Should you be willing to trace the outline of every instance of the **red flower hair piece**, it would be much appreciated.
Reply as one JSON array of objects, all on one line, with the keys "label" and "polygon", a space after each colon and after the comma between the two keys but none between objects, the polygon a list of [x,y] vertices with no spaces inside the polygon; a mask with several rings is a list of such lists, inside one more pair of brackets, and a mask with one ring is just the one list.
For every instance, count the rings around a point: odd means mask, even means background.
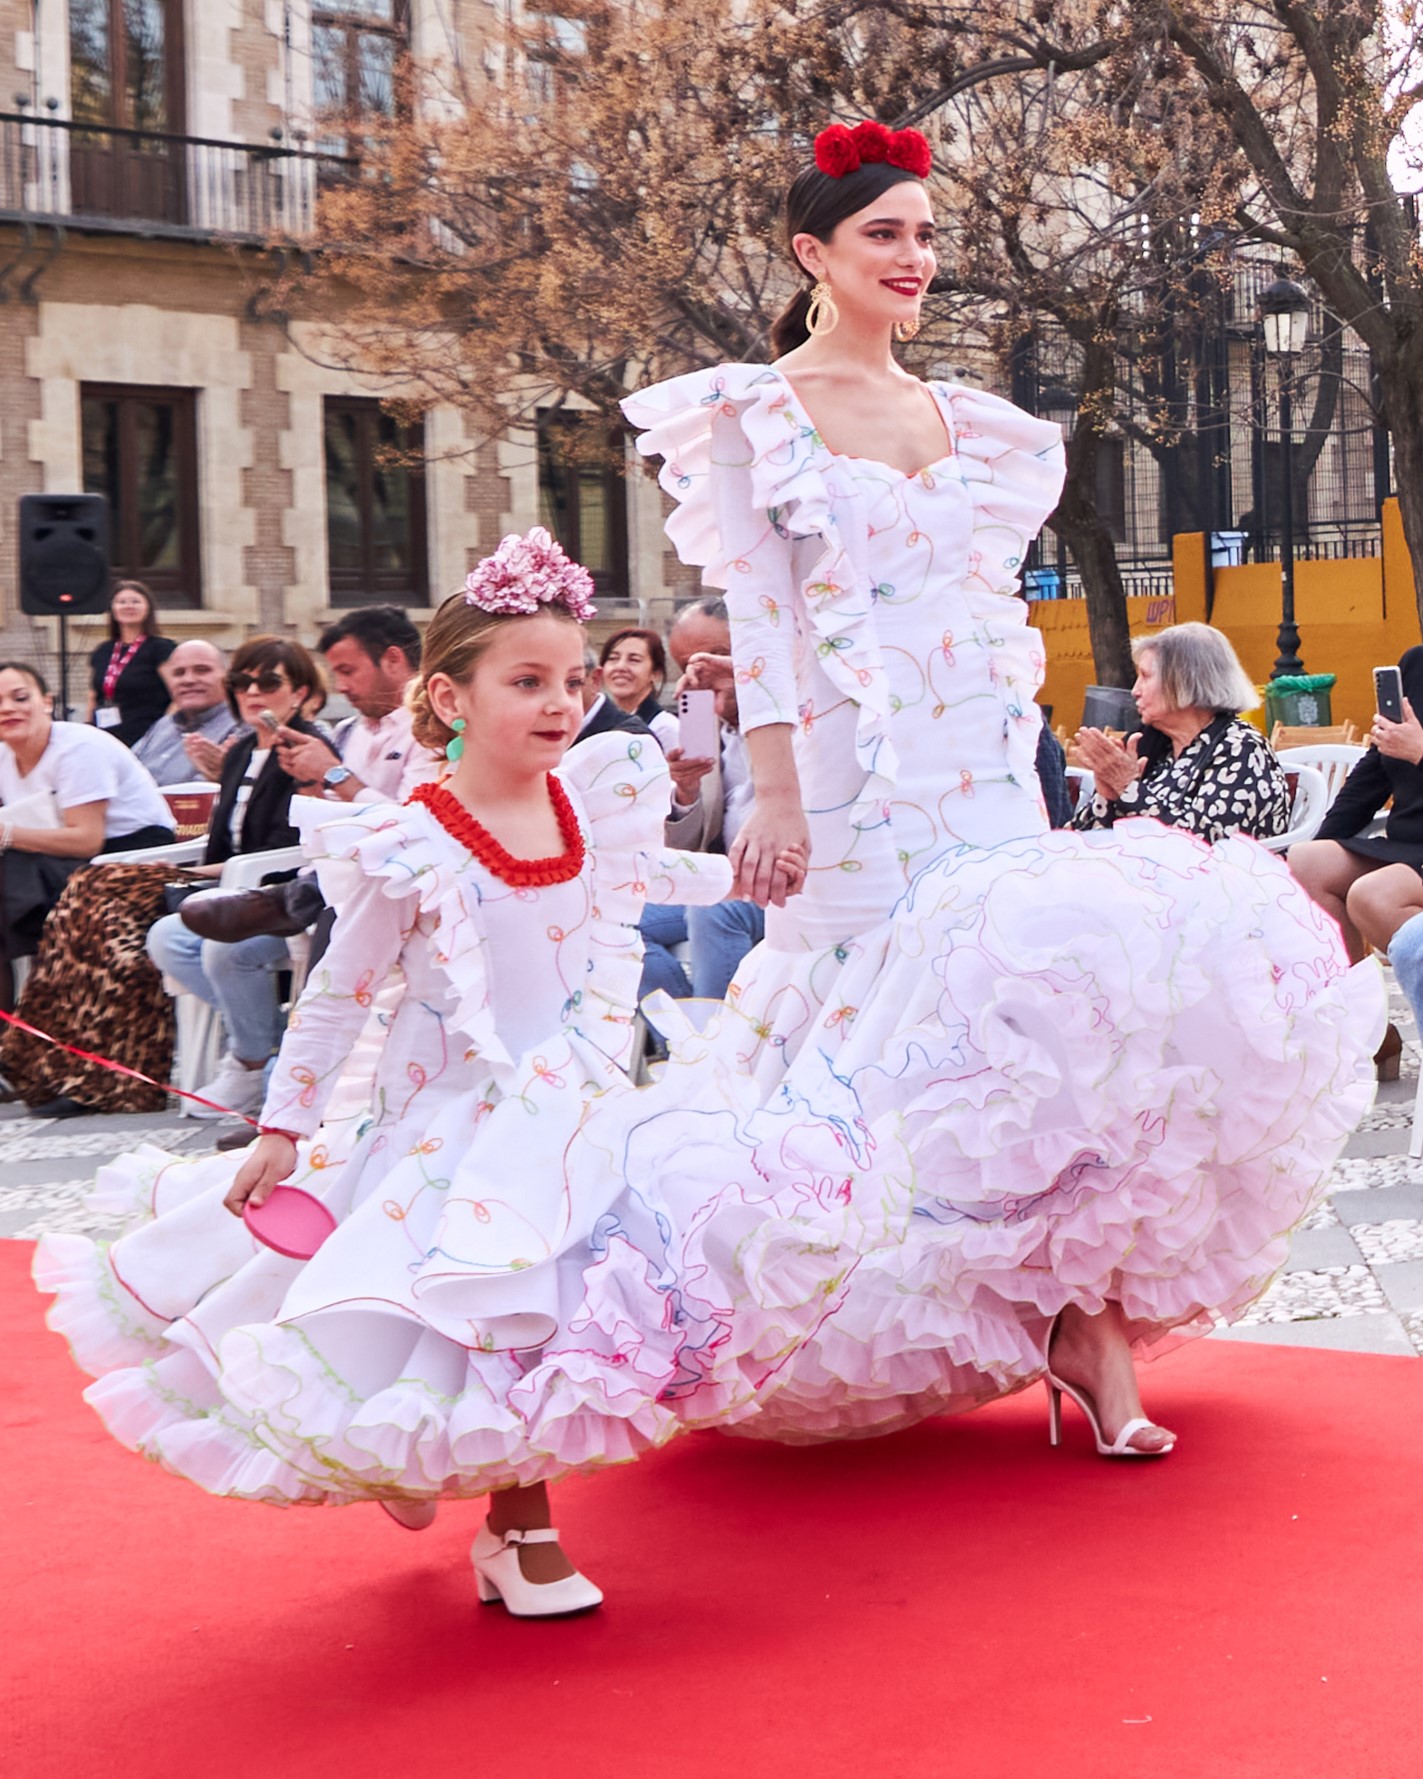
[{"label": "red flower hair piece", "polygon": [[815,162],[820,171],[832,178],[843,177],[864,165],[887,163],[921,178],[926,178],[932,166],[932,153],[928,141],[919,131],[912,129],[893,131],[875,120],[864,120],[851,129],[842,124],[833,124],[816,136],[814,147]]},{"label": "red flower hair piece", "polygon": [[816,164],[820,171],[835,179],[858,169],[861,164],[860,151],[850,130],[842,124],[833,124],[815,138],[814,153]]}]

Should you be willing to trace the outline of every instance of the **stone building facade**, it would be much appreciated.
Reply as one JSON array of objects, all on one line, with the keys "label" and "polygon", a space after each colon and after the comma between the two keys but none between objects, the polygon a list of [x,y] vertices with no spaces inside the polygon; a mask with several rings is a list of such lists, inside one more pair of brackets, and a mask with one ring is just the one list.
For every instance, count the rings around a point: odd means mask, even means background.
[{"label": "stone building facade", "polygon": [[[52,662],[55,623],[18,610],[17,503],[24,493],[106,492],[111,498],[114,567],[154,586],[165,632],[231,645],[260,628],[311,638],[344,608],[380,600],[427,612],[506,531],[579,513],[608,619],[667,618],[675,591],[692,591],[665,556],[660,495],[640,472],[569,487],[534,433],[481,440],[458,410],[430,409],[413,438],[380,400],[400,395],[322,363],[316,316],[274,313],[273,289],[285,263],[274,240],[310,238],[317,193],[346,148],[323,124],[324,106],[389,103],[392,59],[406,49],[423,61],[478,56],[489,16],[482,0],[0,0],[0,652]],[[102,634],[102,618],[73,621],[71,646],[83,652]],[[424,460],[423,474],[391,465],[402,444]]]}]

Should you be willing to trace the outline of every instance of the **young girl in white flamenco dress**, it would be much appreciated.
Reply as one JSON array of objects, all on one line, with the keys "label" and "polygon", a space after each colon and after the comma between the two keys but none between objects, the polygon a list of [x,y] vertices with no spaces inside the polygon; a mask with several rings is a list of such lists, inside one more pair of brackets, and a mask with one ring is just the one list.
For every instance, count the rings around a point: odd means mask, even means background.
[{"label": "young girl in white flamenco dress", "polygon": [[[134,1221],[110,1246],[59,1234],[40,1244],[34,1276],[57,1299],[49,1318],[97,1381],[86,1394],[117,1439],[216,1493],[282,1504],[378,1500],[407,1526],[427,1524],[440,1497],[494,1494],[472,1554],[481,1596],[524,1616],[579,1612],[602,1596],[564,1557],[550,1523],[545,1483],[562,1474],[625,1460],[667,1439],[680,1423],[661,1399],[701,1338],[696,1299],[677,1275],[668,1224],[605,1170],[571,1175],[563,1157],[587,1110],[601,1095],[633,1092],[626,1074],[642,955],[636,927],[645,901],[715,902],[731,887],[727,860],[666,851],[661,840],[671,789],[659,747],[611,733],[566,754],[582,715],[583,630],[592,580],[539,531],[503,545],[431,621],[415,711],[417,736],[459,758],[442,787],[421,787],[409,805],[309,806],[304,839],[339,921],[291,1019],[249,1155],[180,1161],[151,1148],[104,1171],[94,1203]],[[262,1247],[236,1212],[261,1206],[281,1181],[317,1194],[338,1227],[305,1263]],[[400,989],[384,1035],[363,1135],[322,1128],[323,1113],[373,1004],[386,1001]]]},{"label": "young girl in white flamenco dress", "polygon": [[1050,832],[1035,771],[1043,656],[1017,584],[1028,544],[1056,504],[1064,473],[1060,430],[976,389],[914,379],[895,362],[892,337],[912,331],[936,264],[924,137],[871,124],[827,129],[787,199],[789,245],[807,284],[775,329],[776,364],[725,364],[646,389],[623,403],[677,508],[666,529],[680,556],[728,599],[741,727],[752,763],[756,808],[730,851],[742,885],[765,902],[776,857],[809,845],[804,891],[767,914],[765,943],[746,958],[717,1022],[695,1033],[670,1003],[652,1015],[674,1042],[666,1071],[631,1111],[612,1105],[586,1124],[630,1181],[656,1181],[675,1225],[697,1227],[723,1302],[714,1360],[677,1409],[786,1441],[880,1432],[936,1412],[968,1408],[1048,1374],[1055,1438],[1061,1390],[1081,1404],[1104,1455],[1162,1456],[1175,1438],[1142,1414],[1131,1350],[1238,1313],[1266,1288],[1372,1093],[1370,1060],[1384,1022],[1377,969],[1349,970],[1339,937],[1269,852],[1241,837],[1214,846],[1144,819],[1090,835]]}]

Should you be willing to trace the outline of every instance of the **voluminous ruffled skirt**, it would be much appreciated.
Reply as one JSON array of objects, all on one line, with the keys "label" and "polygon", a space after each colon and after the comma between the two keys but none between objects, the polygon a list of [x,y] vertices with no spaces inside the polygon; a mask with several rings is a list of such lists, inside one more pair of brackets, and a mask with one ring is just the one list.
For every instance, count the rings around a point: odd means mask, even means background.
[{"label": "voluminous ruffled skirt", "polygon": [[1283,1264],[1290,1232],[1318,1201],[1342,1142],[1368,1107],[1385,1003],[1376,966],[1348,967],[1338,933],[1268,852],[1246,840],[1208,848],[1186,834],[1138,821],[1098,835],[1057,834],[953,853],[921,873],[892,918],[862,938],[815,954],[760,948],[747,959],[725,1006],[702,1032],[665,1003],[672,1054],[658,1079],[639,1091],[575,1031],[543,1045],[517,1091],[498,1101],[481,1075],[411,1128],[369,1130],[340,1165],[315,1144],[296,1181],[322,1194],[340,1227],[305,1265],[264,1251],[220,1205],[241,1156],[185,1162],[145,1149],[101,1173],[96,1207],[130,1225],[111,1246],[55,1235],[40,1244],[35,1273],[80,1364],[99,1379],[86,1394],[117,1438],[215,1492],[283,1503],[473,1494],[629,1459],[687,1427],[713,1426],[789,1441],[880,1433],[932,1414],[970,1408],[1040,1377],[1050,1319],[1067,1303],[1121,1302],[1141,1344],[1238,1314]]},{"label": "voluminous ruffled skirt", "polygon": [[1339,1148],[1373,1100],[1371,1058],[1384,1026],[1384,994],[1375,964],[1349,968],[1336,927],[1301,893],[1278,858],[1246,839],[1208,847],[1183,832],[1140,820],[1095,835],[1056,834],[951,854],[920,874],[891,921],[854,943],[810,955],[760,948],[746,960],[723,1011],[700,1033],[668,1001],[655,1014],[672,1038],[669,1064],[638,1100],[600,1105],[582,1132],[620,1177],[650,1192],[682,1242],[681,1272],[715,1308],[715,1336],[673,1398],[680,1420],[790,1441],[884,1432],[934,1413],[966,1409],[1039,1378],[1050,1321],[1066,1303],[1121,1302],[1141,1346],[1173,1330],[1201,1332],[1246,1308],[1284,1263],[1290,1232],[1320,1200]]}]

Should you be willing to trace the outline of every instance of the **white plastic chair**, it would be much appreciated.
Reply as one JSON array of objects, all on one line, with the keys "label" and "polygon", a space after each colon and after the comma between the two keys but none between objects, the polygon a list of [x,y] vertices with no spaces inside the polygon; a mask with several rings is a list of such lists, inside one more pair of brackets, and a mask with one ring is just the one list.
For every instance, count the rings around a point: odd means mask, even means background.
[{"label": "white plastic chair", "polygon": [[1289,772],[1300,766],[1309,767],[1321,773],[1325,780],[1327,802],[1332,803],[1350,772],[1367,750],[1363,747],[1338,744],[1322,744],[1281,749],[1276,756],[1282,766]]},{"label": "white plastic chair", "polygon": [[1288,753],[1279,757],[1287,775],[1295,781],[1290,812],[1290,826],[1283,835],[1262,839],[1262,844],[1269,850],[1283,852],[1296,843],[1311,839],[1319,829],[1332,799],[1324,772],[1314,767],[1296,762]]}]

